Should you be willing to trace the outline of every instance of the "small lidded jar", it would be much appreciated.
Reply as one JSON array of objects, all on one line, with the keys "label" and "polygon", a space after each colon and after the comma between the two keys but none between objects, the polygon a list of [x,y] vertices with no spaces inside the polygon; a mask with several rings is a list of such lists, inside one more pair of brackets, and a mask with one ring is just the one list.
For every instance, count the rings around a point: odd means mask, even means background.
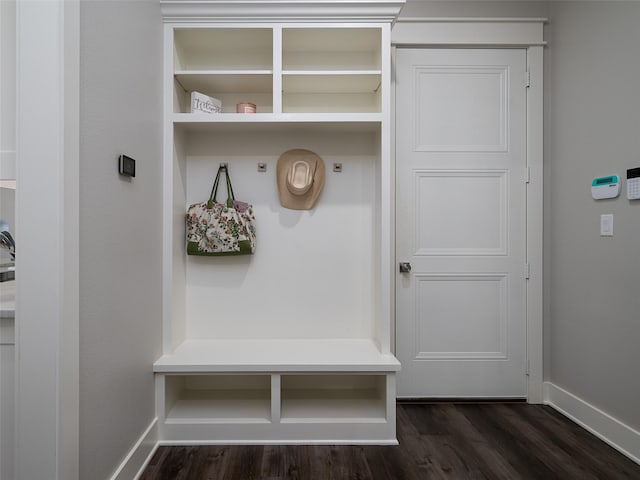
[{"label": "small lidded jar", "polygon": [[241,102],[236,105],[236,112],[239,113],[256,113],[256,106],[254,103],[246,102]]}]

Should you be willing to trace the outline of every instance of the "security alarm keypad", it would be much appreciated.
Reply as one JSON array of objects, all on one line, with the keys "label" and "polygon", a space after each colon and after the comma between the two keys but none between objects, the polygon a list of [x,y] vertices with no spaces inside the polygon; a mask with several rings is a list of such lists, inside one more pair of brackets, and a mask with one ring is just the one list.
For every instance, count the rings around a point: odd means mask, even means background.
[{"label": "security alarm keypad", "polygon": [[601,199],[614,198],[618,196],[620,192],[620,180],[618,175],[611,175],[609,176],[594,178],[591,187],[592,197],[597,200]]},{"label": "security alarm keypad", "polygon": [[640,167],[627,170],[627,198],[631,200],[636,199],[640,199]]}]

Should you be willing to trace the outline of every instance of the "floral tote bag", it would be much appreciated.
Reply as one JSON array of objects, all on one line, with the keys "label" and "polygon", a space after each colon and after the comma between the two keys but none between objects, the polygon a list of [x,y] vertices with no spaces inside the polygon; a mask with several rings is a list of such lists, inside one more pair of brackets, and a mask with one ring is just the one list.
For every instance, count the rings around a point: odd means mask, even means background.
[{"label": "floral tote bag", "polygon": [[[187,209],[186,220],[187,254],[191,255],[208,256],[237,255],[254,254],[256,245],[255,218],[252,205],[247,203],[235,200],[227,166],[223,164],[219,168],[213,186],[210,197],[208,201],[191,205]],[[222,172],[225,174],[227,189],[227,201],[223,203],[217,203],[217,192]]]}]

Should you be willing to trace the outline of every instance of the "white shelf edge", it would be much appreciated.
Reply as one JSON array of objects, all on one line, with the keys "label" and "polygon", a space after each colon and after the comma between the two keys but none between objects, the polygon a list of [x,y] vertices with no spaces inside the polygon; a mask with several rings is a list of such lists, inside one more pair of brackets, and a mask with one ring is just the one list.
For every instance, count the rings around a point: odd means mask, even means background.
[{"label": "white shelf edge", "polygon": [[274,70],[268,69],[227,69],[221,70],[201,69],[203,70],[195,69],[191,69],[189,70],[176,70],[174,73],[175,76],[190,75],[213,76],[220,75],[220,76],[241,75],[272,75]]},{"label": "white shelf edge", "polygon": [[288,340],[269,339],[265,340],[187,340],[173,352],[164,355],[154,363],[154,372],[168,374],[205,373],[274,373],[281,372],[294,373],[298,372],[311,373],[392,373],[400,370],[400,363],[393,355],[381,353],[371,340],[356,339],[316,340]]},{"label": "white shelf edge", "polygon": [[353,76],[376,75],[381,75],[383,71],[379,70],[283,70],[282,74],[285,75],[312,76]]},{"label": "white shelf edge", "polygon": [[250,123],[294,123],[298,122],[311,123],[323,123],[327,122],[340,123],[360,122],[361,123],[381,123],[382,119],[382,113],[267,113],[244,114],[232,113],[206,114],[181,113],[174,113],[171,119],[174,125],[185,124]]},{"label": "white shelf edge", "polygon": [[325,417],[327,418],[319,417],[291,417],[289,418],[282,418],[280,423],[287,424],[324,424],[328,423],[339,424],[383,424],[388,423],[386,419],[381,417],[350,417],[346,418],[338,417]]},{"label": "white shelf edge", "polygon": [[259,363],[231,363],[225,364],[213,363],[174,364],[162,357],[154,364],[153,373],[170,374],[207,373],[289,373],[376,373],[380,374],[389,373],[394,373],[400,370],[400,365],[394,357],[385,362],[366,364],[347,363],[343,364],[297,364],[287,363],[283,364]]},{"label": "white shelf edge", "polygon": [[222,425],[233,424],[271,424],[272,422],[267,419],[258,417],[254,418],[249,417],[245,418],[229,418],[213,417],[191,418],[173,418],[169,417],[164,420],[164,424],[173,425],[182,425],[205,424],[218,424]]}]

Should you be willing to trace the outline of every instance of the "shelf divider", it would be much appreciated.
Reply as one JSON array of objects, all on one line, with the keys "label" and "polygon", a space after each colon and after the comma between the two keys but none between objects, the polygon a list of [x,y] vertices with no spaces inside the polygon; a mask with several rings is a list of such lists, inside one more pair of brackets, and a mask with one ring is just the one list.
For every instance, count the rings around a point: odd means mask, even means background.
[{"label": "shelf divider", "polygon": [[281,374],[271,374],[271,421],[274,423],[279,423],[281,420]]},{"label": "shelf divider", "polygon": [[283,68],[282,61],[282,27],[274,27],[273,32],[273,110],[274,114],[279,114],[283,112],[282,105],[282,72]]}]

